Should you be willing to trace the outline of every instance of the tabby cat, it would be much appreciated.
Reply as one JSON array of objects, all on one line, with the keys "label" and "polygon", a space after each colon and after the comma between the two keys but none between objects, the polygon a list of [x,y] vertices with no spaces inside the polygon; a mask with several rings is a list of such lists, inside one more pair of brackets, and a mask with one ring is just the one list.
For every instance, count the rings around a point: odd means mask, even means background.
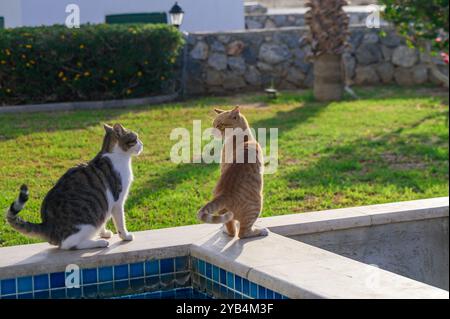
[{"label": "tabby cat", "polygon": [[[214,128],[218,129],[224,141],[221,157],[221,176],[214,190],[214,198],[198,212],[198,218],[202,221],[208,223],[224,223],[224,232],[233,237],[237,234],[239,238],[244,238],[268,235],[268,229],[255,228],[254,224],[262,211],[263,201],[263,161],[261,148],[251,133],[247,119],[241,114],[239,106],[230,111],[216,110],[217,115],[213,123]],[[232,129],[234,133],[229,137],[226,132]],[[228,149],[232,151],[227,160]],[[241,157],[237,156],[241,151]],[[252,158],[250,154],[256,154]]]},{"label": "tabby cat", "polygon": [[[131,163],[131,156],[140,154],[144,147],[137,134],[126,129],[121,124],[116,124],[112,127],[104,124],[105,134],[101,150],[94,159],[89,162],[70,169],[64,174],[46,196],[41,207],[41,213],[42,223],[38,224],[26,222],[17,215],[24,207],[28,199],[28,188],[24,184],[21,188],[20,195],[10,207],[7,214],[7,219],[13,228],[24,234],[44,239],[53,245],[58,246],[62,249],[86,249],[107,247],[110,243],[106,240],[112,236],[112,232],[106,229],[105,225],[111,216],[121,239],[127,241],[133,240],[133,235],[127,231],[125,223],[124,206],[133,178]],[[97,234],[103,239],[94,239]]]}]

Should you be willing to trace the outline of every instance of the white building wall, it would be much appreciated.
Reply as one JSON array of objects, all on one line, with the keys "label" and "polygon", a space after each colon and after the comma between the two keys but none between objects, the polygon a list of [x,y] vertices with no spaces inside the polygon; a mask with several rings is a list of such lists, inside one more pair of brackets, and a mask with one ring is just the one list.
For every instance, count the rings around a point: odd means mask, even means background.
[{"label": "white building wall", "polygon": [[21,25],[22,21],[21,1],[19,0],[0,0],[0,16],[4,17],[5,21],[5,27],[13,27],[19,25]]},{"label": "white building wall", "polygon": [[[67,15],[65,9],[68,4],[79,4],[81,23],[104,23],[106,15],[113,14],[150,12],[168,12],[176,0],[0,0],[0,16],[5,16],[6,27],[51,25],[64,23]],[[245,29],[243,0],[178,0],[179,5],[185,10],[185,18],[182,29],[189,32],[204,31],[224,31]]]}]

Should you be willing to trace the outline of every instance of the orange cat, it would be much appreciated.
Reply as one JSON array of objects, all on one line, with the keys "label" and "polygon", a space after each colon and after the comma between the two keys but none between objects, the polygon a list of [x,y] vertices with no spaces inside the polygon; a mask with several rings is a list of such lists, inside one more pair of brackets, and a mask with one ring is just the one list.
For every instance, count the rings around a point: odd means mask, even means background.
[{"label": "orange cat", "polygon": [[[258,143],[250,131],[249,125],[246,119],[241,113],[239,107],[229,111],[215,110],[218,115],[213,123],[214,128],[218,129],[224,139],[224,146],[222,150],[221,176],[214,190],[214,199],[204,206],[198,213],[198,218],[207,223],[225,223],[224,231],[231,236],[235,236],[239,227],[238,238],[244,238],[268,235],[268,230],[254,227],[255,222],[261,213],[263,204],[263,165],[262,152]],[[233,135],[228,135],[229,131],[233,131]]]}]

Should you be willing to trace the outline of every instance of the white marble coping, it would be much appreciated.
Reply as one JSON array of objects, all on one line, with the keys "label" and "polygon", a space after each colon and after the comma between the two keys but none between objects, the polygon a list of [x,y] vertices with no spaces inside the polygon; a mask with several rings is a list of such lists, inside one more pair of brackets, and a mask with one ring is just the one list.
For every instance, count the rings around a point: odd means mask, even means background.
[{"label": "white marble coping", "polygon": [[330,298],[339,299],[432,299],[438,298],[449,299],[449,292],[354,260],[337,254],[272,233],[268,237],[240,240],[231,238],[219,231],[193,244],[191,248],[191,255],[205,260],[251,281],[287,296],[292,299]]},{"label": "white marble coping", "polygon": [[324,211],[275,217],[263,218],[257,223],[271,229],[272,233],[268,237],[244,240],[232,239],[221,233],[219,225],[196,225],[140,232],[135,233],[135,240],[127,243],[121,242],[115,235],[109,247],[101,250],[61,251],[47,244],[37,244],[0,248],[0,279],[63,271],[68,264],[76,264],[83,268],[134,262],[150,259],[168,258],[190,254],[222,267],[252,281],[293,298],[448,298],[448,292],[380,269],[371,269],[380,279],[381,290],[372,291],[363,285],[369,266],[351,259],[284,237],[285,236],[342,229],[433,218],[448,217],[448,197]]}]

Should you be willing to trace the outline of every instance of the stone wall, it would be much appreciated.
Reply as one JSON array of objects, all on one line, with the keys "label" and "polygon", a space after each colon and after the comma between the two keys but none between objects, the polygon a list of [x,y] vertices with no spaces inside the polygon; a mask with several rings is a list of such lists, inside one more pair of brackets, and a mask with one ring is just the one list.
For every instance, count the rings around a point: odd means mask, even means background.
[{"label": "stone wall", "polygon": [[[273,28],[294,27],[298,27],[305,26],[304,13],[289,13],[287,14],[250,14],[245,16],[245,25],[246,29],[269,29]],[[366,11],[350,11],[352,12],[347,12],[350,19],[350,25],[365,25],[367,17],[370,13]]]},{"label": "stone wall", "polygon": [[[311,50],[305,39],[307,28],[283,28],[281,29],[244,31],[221,33],[197,33],[188,35],[185,65],[185,86],[187,94],[218,94],[246,91],[254,91],[266,88],[273,82],[277,89],[291,89],[311,87],[313,82],[313,68],[307,57]],[[418,51],[407,47],[404,40],[389,29],[384,30],[385,36],[380,36],[380,30],[364,28],[351,28],[350,47],[344,55],[347,83],[359,85],[373,85],[386,83],[397,83],[401,85],[423,84],[434,80]],[[443,64],[442,69],[449,70]]]}]

